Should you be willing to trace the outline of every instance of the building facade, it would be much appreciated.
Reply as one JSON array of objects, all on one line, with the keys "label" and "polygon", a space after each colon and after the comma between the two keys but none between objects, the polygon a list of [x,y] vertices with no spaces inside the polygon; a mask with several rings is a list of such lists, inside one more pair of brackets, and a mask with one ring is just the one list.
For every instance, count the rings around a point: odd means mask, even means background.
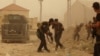
[{"label": "building facade", "polygon": [[29,18],[29,10],[18,5],[14,4],[11,4],[1,9],[0,10],[0,24],[4,23],[2,21],[5,15],[12,14],[16,14],[26,16],[24,17]]}]

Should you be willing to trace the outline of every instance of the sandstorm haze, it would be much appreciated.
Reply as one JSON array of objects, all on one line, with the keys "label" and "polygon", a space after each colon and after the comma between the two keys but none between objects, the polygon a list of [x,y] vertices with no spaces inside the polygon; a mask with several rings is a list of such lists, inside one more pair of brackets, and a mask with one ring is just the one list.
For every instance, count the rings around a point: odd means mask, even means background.
[{"label": "sandstorm haze", "polygon": [[[64,14],[66,13],[67,9],[67,0],[43,0],[43,13],[42,20],[47,20],[52,17],[55,18],[59,18],[60,20],[64,20]],[[38,0],[16,0],[16,4],[21,6],[30,10],[30,14],[29,12],[30,15],[28,16],[33,17],[38,17],[39,19],[39,13],[40,9],[39,11],[40,5]],[[6,6],[8,6],[8,5],[13,3],[13,0],[0,0],[0,9]],[[78,0],[82,2],[82,3],[86,3],[84,4],[91,6],[90,2],[91,3],[94,1],[100,1],[98,0]],[[72,5],[76,0],[71,0],[72,1]]]},{"label": "sandstorm haze", "polygon": [[[43,10],[42,21],[45,20],[47,20],[52,17],[54,18],[58,18],[65,23],[63,27],[66,27],[65,30],[63,33],[61,41],[65,47],[65,49],[60,49],[57,51],[55,51],[55,42],[51,44],[51,42],[50,44],[46,38],[47,42],[47,45],[51,52],[49,53],[48,53],[44,51],[44,53],[39,53],[37,52],[37,48],[39,45],[40,41],[36,35],[36,29],[38,29],[34,27],[38,26],[36,25],[37,21],[33,20],[33,22],[31,19],[30,24],[30,26],[31,24],[33,28],[31,30],[30,28],[29,34],[29,38],[30,40],[26,43],[2,43],[4,42],[0,41],[0,55],[5,56],[41,56],[39,55],[44,56],[68,56],[66,55],[73,56],[92,56],[93,54],[93,47],[94,43],[90,43],[92,42],[91,40],[93,39],[86,40],[87,34],[87,32],[85,26],[83,26],[81,31],[80,32],[80,41],[73,41],[73,36],[75,29],[74,27],[70,27],[67,28],[68,27],[66,26],[73,25],[71,26],[78,24],[82,22],[86,22],[87,19],[93,19],[91,18],[95,15],[92,15],[92,12],[95,13],[92,8],[91,6],[92,6],[93,1],[100,1],[98,0],[81,0],[75,1],[77,0],[70,0],[72,1],[72,5],[71,7],[73,8],[71,12],[73,12],[71,16],[71,20],[70,18],[66,18],[68,17],[67,14],[67,0],[44,0],[43,3]],[[40,13],[39,15],[40,11],[40,5],[38,0],[16,0],[16,4],[22,7],[22,8],[25,7],[23,8],[28,9],[30,10],[29,14],[30,18],[29,16],[30,19],[36,17],[38,17],[39,20]],[[13,0],[0,0],[0,9],[1,9],[13,3]],[[53,30],[50,27],[50,31],[54,34]],[[29,13],[26,13],[26,12],[22,15],[26,14],[25,15]],[[66,28],[69,29],[67,31]],[[0,33],[0,37],[2,36]],[[0,40],[2,40],[1,37]],[[2,16],[2,11],[1,14]],[[21,13],[23,13],[22,11]],[[64,22],[68,22],[66,23]],[[10,12],[11,14],[11,11]],[[20,12],[19,13],[20,15]]]}]

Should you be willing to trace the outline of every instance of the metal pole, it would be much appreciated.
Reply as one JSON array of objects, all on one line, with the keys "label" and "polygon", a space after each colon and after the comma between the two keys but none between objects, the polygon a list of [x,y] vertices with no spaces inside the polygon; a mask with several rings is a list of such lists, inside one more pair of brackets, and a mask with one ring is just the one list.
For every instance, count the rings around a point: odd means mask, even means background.
[{"label": "metal pole", "polygon": [[13,3],[16,4],[16,0],[13,0]]},{"label": "metal pole", "polygon": [[43,0],[39,0],[40,4],[40,23],[42,20],[42,4]]},{"label": "metal pole", "polygon": [[87,24],[86,12],[85,5],[83,3],[84,13],[84,23]]},{"label": "metal pole", "polygon": [[40,2],[40,23],[42,19],[42,2]]},{"label": "metal pole", "polygon": [[71,18],[71,0],[67,0],[67,4],[68,2],[67,7],[67,26],[71,26],[73,24],[70,24]]}]

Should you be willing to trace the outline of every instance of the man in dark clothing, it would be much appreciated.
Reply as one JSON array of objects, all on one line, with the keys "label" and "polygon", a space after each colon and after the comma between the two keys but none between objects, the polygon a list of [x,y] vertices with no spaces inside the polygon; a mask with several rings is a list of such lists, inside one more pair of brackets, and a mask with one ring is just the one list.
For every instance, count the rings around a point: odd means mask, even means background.
[{"label": "man in dark clothing", "polygon": [[89,39],[91,35],[92,29],[91,25],[92,23],[90,20],[87,25],[86,23],[86,27],[87,35],[87,41]]},{"label": "man in dark clothing", "polygon": [[[39,23],[41,24],[37,30],[37,36],[41,41],[41,42],[37,51],[39,52],[43,52],[42,51],[43,46],[44,48],[47,52],[50,52],[47,47],[46,41],[45,38],[45,34],[46,34],[48,30],[47,26],[48,28],[48,23],[46,22],[41,23],[43,24]],[[38,25],[39,25],[39,24],[38,23]]]},{"label": "man in dark clothing", "polygon": [[[93,40],[96,35],[96,28],[94,27],[92,27],[92,36]],[[91,24],[96,24],[96,19],[97,18],[93,17],[93,23]]]},{"label": "man in dark clothing", "polygon": [[[37,37],[40,39],[41,43],[40,43],[38,50],[37,50],[38,52],[42,52],[42,49],[44,47],[44,48],[47,52],[50,52],[50,50],[47,48],[46,40],[45,40],[45,34],[50,36],[52,40],[51,32],[49,31],[49,26],[50,26],[50,24],[48,24],[52,22],[52,19],[49,20],[49,22],[42,22],[42,23],[39,23],[37,25],[38,26],[38,29],[37,29]],[[52,41],[53,41],[53,40]]]},{"label": "man in dark clothing", "polygon": [[94,56],[100,56],[100,30],[99,32],[100,28],[100,4],[98,2],[94,2],[93,4],[93,8],[96,13],[97,13],[96,17],[96,21],[98,21],[94,24],[92,24],[92,27],[96,28],[96,42],[94,48]]},{"label": "man in dark clothing", "polygon": [[58,47],[63,48],[65,47],[60,43],[60,38],[61,40],[62,33],[64,30],[63,26],[59,21],[58,23],[58,19],[55,19],[55,23],[54,21],[53,27],[55,34],[55,38],[56,46],[55,50],[59,49],[58,48]]},{"label": "man in dark clothing", "polygon": [[75,40],[79,41],[80,39],[80,37],[79,32],[80,32],[83,25],[83,23],[79,24],[81,25],[76,25],[76,27],[74,31],[74,36],[73,34],[74,40]]}]

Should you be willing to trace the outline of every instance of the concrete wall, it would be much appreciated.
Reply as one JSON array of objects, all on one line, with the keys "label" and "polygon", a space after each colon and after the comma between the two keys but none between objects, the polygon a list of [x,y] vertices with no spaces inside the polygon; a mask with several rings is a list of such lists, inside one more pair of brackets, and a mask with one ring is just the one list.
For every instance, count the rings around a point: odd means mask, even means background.
[{"label": "concrete wall", "polygon": [[31,27],[32,30],[36,30],[37,28],[38,18],[36,17],[32,18],[28,18],[30,19],[29,23]]}]

